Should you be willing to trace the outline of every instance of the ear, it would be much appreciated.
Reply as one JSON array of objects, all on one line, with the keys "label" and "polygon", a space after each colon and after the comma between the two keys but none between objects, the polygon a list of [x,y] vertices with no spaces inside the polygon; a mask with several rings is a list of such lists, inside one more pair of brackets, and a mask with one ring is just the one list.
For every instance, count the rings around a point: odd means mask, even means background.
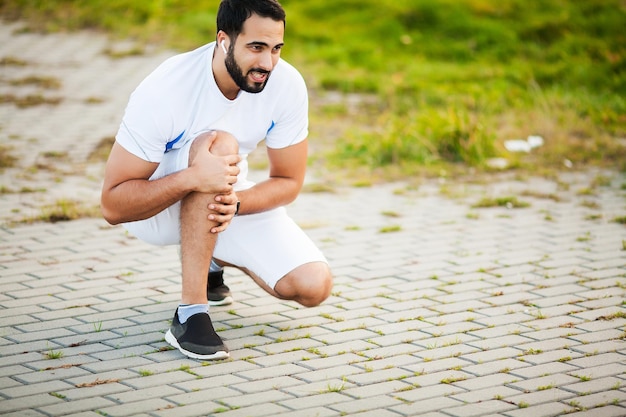
[{"label": "ear", "polygon": [[223,31],[221,30],[217,33],[216,42],[218,45],[222,45],[223,42],[226,41],[226,44],[229,44],[229,38],[227,34]]}]

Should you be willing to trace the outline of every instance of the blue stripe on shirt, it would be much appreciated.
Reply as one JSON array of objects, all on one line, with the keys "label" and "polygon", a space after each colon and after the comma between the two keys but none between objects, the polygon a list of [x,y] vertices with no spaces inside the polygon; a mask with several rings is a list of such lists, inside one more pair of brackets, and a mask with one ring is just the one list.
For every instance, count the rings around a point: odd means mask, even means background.
[{"label": "blue stripe on shirt", "polygon": [[166,146],[164,154],[172,150],[173,146],[182,138],[185,132],[184,130],[180,135],[173,140],[167,143]]}]

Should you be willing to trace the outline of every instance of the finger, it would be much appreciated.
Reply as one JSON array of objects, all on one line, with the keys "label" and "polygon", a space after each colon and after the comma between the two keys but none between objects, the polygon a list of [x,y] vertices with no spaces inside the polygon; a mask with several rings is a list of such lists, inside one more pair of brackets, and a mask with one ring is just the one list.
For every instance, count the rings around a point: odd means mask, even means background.
[{"label": "finger", "polygon": [[213,222],[220,224],[226,223],[231,221],[234,216],[234,212],[230,212],[228,213],[213,213],[209,214],[208,219]]},{"label": "finger", "polygon": [[238,198],[235,192],[230,192],[232,193],[224,194],[219,194],[215,196],[215,201],[216,201],[221,204],[226,205],[235,205],[238,200]]},{"label": "finger", "polygon": [[211,233],[220,233],[226,230],[230,222],[226,222],[214,227],[211,229]]},{"label": "finger", "polygon": [[225,162],[229,165],[235,165],[241,161],[241,156],[237,154],[232,154],[234,155],[228,155],[223,157]]},{"label": "finger", "polygon": [[228,165],[225,170],[228,175],[232,175],[236,176],[240,173],[240,169],[238,166],[234,165]]},{"label": "finger", "polygon": [[234,214],[234,212],[232,208],[230,208],[230,205],[220,204],[211,204],[207,207],[213,212],[209,214],[209,220],[221,220],[217,218],[217,216],[224,215]]},{"label": "finger", "polygon": [[215,197],[215,200],[221,204],[227,206],[232,206],[236,204],[237,200],[237,196],[232,193],[231,194],[223,195],[219,195]]}]

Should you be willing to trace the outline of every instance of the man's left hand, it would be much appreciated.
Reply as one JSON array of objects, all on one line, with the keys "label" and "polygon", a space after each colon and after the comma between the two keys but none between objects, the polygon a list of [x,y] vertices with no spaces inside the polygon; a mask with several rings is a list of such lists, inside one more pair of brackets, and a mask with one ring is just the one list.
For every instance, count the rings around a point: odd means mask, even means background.
[{"label": "man's left hand", "polygon": [[209,213],[208,219],[219,224],[211,229],[211,233],[219,233],[226,230],[232,219],[236,215],[238,197],[233,190],[230,194],[220,194],[215,197],[215,202],[208,205]]}]

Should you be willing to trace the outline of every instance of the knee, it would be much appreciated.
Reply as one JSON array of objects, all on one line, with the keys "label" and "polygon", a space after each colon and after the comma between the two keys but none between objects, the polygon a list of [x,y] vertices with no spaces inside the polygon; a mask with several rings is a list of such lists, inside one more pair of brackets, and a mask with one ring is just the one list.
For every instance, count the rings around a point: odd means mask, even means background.
[{"label": "knee", "polygon": [[318,306],[330,296],[332,290],[333,282],[332,275],[328,266],[323,263],[311,263],[298,268],[280,280],[276,285],[274,290],[279,297],[285,299],[293,300],[306,307],[311,307]]},{"label": "knee", "polygon": [[331,294],[333,283],[332,276],[329,270],[327,273],[317,277],[314,280],[316,288],[315,290],[307,294],[302,294],[305,296],[298,302],[306,307],[314,307],[319,305],[323,303]]},{"label": "knee", "polygon": [[236,154],[240,151],[239,150],[237,139],[231,134],[225,131],[220,131],[216,131],[217,136],[215,140],[209,149],[209,151],[213,154],[221,156]]},{"label": "knee", "polygon": [[223,156],[237,154],[239,151],[238,143],[235,137],[231,134],[225,131],[216,130],[215,132],[216,136],[211,143],[211,136],[214,131],[203,133],[195,138],[191,147],[189,157],[190,163],[200,149],[208,150],[213,154],[219,156]]}]

